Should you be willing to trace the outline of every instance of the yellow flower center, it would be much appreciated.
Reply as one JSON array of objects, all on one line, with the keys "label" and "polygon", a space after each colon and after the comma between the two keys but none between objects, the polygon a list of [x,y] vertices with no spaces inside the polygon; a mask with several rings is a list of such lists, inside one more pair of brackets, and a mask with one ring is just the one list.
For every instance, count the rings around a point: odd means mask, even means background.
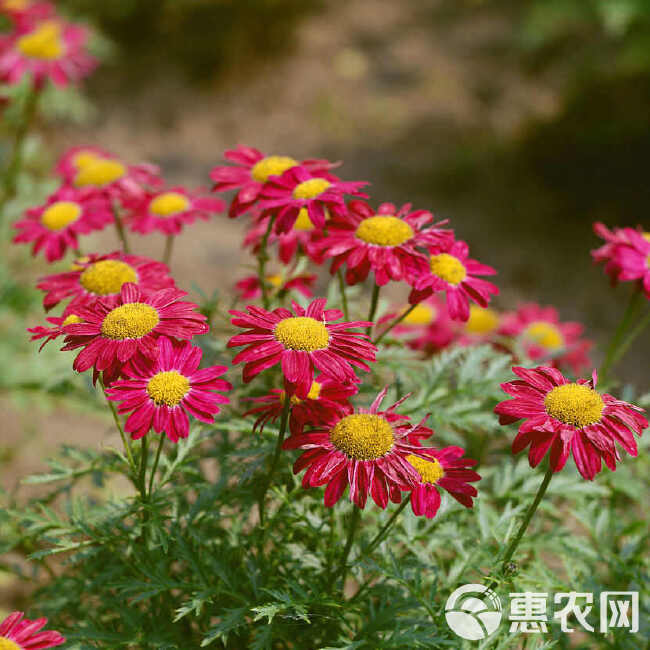
[{"label": "yellow flower center", "polygon": [[394,446],[394,432],[389,422],[381,416],[373,414],[352,414],[341,419],[330,432],[330,439],[333,445],[351,458],[358,460],[372,460],[385,456]]},{"label": "yellow flower center", "polygon": [[494,310],[489,308],[485,308],[475,305],[470,305],[470,314],[469,319],[465,325],[465,331],[471,334],[486,334],[496,330],[499,324],[499,314]]},{"label": "yellow flower center", "polygon": [[21,646],[10,640],[5,637],[0,637],[0,650],[22,650]]},{"label": "yellow flower center", "polygon": [[27,9],[29,5],[29,0],[3,0],[2,7],[7,10],[14,11],[21,11]]},{"label": "yellow flower center", "polygon": [[436,254],[430,257],[430,267],[432,274],[453,285],[459,285],[466,277],[467,273],[465,268],[461,261],[455,257],[447,253]]},{"label": "yellow flower center", "polygon": [[300,231],[310,231],[314,229],[314,226],[309,217],[307,208],[302,207],[300,210],[297,218],[292,229]]},{"label": "yellow flower center", "polygon": [[564,423],[580,428],[593,424],[599,421],[605,406],[602,397],[596,391],[585,385],[574,383],[570,383],[553,388],[545,397],[544,404],[548,415]]},{"label": "yellow flower center", "polygon": [[45,22],[30,33],[19,38],[17,42],[17,47],[21,53],[30,58],[45,60],[52,60],[60,58],[63,54],[64,48],[60,33],[61,29],[57,23],[49,21]]},{"label": "yellow flower center", "polygon": [[409,224],[395,216],[389,215],[376,215],[363,220],[359,225],[355,233],[356,237],[370,244],[387,247],[392,246],[399,246],[413,237],[414,233]]},{"label": "yellow flower center", "polygon": [[150,211],[159,216],[164,217],[168,217],[188,209],[190,203],[185,195],[175,192],[167,192],[157,196],[150,202],[149,207]]},{"label": "yellow flower center", "polygon": [[94,162],[101,157],[97,153],[87,150],[83,150],[78,152],[72,157],[71,162],[74,167],[78,170]]},{"label": "yellow flower center", "polygon": [[315,198],[321,194],[331,186],[330,182],[321,178],[312,178],[297,185],[293,191],[293,199],[311,199]]},{"label": "yellow flower center", "polygon": [[107,314],[102,323],[101,330],[103,336],[114,340],[135,339],[141,338],[153,331],[160,319],[157,310],[145,303],[128,303],[115,308]]},{"label": "yellow flower center", "polygon": [[91,159],[79,169],[74,182],[77,187],[94,186],[100,187],[115,181],[124,176],[127,170],[125,165],[116,160],[97,157]]},{"label": "yellow flower center", "polygon": [[642,231],[642,236],[645,240],[650,242],[650,232],[648,232],[644,231],[643,233]]},{"label": "yellow flower center", "polygon": [[58,231],[79,219],[82,213],[82,208],[77,203],[69,201],[59,201],[52,204],[44,210],[41,216],[41,224],[52,231]]},{"label": "yellow flower center", "polygon": [[280,288],[283,283],[283,278],[281,275],[277,274],[273,274],[271,275],[267,275],[266,277],[266,281],[270,284],[277,289],[278,288]]},{"label": "yellow flower center", "polygon": [[284,156],[268,156],[255,164],[251,170],[251,175],[254,180],[263,183],[267,181],[270,176],[275,175],[280,175],[289,169],[297,165],[297,161],[290,157]]},{"label": "yellow flower center", "polygon": [[137,282],[137,275],[135,270],[129,265],[124,262],[117,260],[101,260],[87,267],[80,275],[80,283],[87,291],[102,296],[111,294],[115,294],[119,292],[123,284],[127,282]]},{"label": "yellow flower center", "polygon": [[550,323],[541,321],[530,324],[523,332],[524,337],[532,342],[542,346],[550,350],[556,350],[564,347],[564,339],[557,327]]},{"label": "yellow flower center", "polygon": [[[309,391],[305,399],[318,400],[320,395],[321,388],[321,384],[314,381],[311,386]],[[305,400],[300,398],[295,395],[291,395],[291,404],[296,405],[301,403]],[[283,390],[280,397],[283,403],[286,395]]]},{"label": "yellow flower center", "polygon": [[274,333],[276,340],[283,344],[285,348],[296,350],[312,351],[326,348],[329,341],[329,334],[324,323],[313,318],[309,317],[290,317],[281,321],[275,326]]},{"label": "yellow flower center", "polygon": [[160,406],[164,404],[170,407],[178,405],[189,391],[190,385],[189,381],[186,377],[175,370],[158,372],[148,381],[146,389],[148,394],[155,403]]},{"label": "yellow flower center", "polygon": [[77,324],[83,322],[82,318],[75,314],[70,314],[63,320],[62,325],[62,326],[66,326],[70,324]]},{"label": "yellow flower center", "polygon": [[407,462],[413,466],[421,477],[422,482],[431,484],[435,484],[438,480],[444,476],[444,469],[437,459],[433,458],[426,460],[411,454],[406,457]]},{"label": "yellow flower center", "polygon": [[[415,305],[408,315],[403,319],[403,323],[411,325],[429,325],[436,319],[437,315],[435,308],[427,304],[420,303]],[[409,308],[405,308],[403,311]]]}]

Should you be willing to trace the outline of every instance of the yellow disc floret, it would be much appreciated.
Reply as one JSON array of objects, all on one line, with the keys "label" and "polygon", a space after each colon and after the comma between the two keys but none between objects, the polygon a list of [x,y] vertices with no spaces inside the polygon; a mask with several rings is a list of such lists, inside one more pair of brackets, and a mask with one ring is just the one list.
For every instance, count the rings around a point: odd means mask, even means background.
[{"label": "yellow disc floret", "polygon": [[21,646],[11,640],[4,637],[0,637],[0,650],[22,650]]},{"label": "yellow disc floret", "polygon": [[270,176],[275,175],[279,175],[299,164],[293,158],[285,156],[268,156],[255,164],[251,170],[251,175],[254,180],[263,183],[267,181]]},{"label": "yellow disc floret", "polygon": [[437,312],[434,307],[428,304],[419,303],[415,305],[409,313],[403,318],[403,323],[410,325],[429,325],[437,318]]},{"label": "yellow disc floret", "polygon": [[424,459],[411,454],[406,457],[407,462],[413,466],[421,477],[422,482],[431,484],[435,484],[438,480],[444,476],[444,469],[437,459],[433,458],[428,459]]},{"label": "yellow disc floret", "polygon": [[599,422],[605,405],[601,395],[587,385],[573,383],[569,383],[554,388],[545,396],[544,403],[548,415],[564,423],[580,428]]},{"label": "yellow disc floret", "polygon": [[174,407],[180,403],[190,389],[190,382],[186,377],[175,370],[158,372],[148,381],[146,389],[148,394],[156,405],[166,405],[170,407]]},{"label": "yellow disc floret", "polygon": [[311,199],[315,198],[324,192],[331,186],[330,182],[322,178],[312,178],[297,185],[293,191],[293,199]]},{"label": "yellow disc floret", "polygon": [[272,274],[266,276],[266,282],[276,289],[280,288],[284,281],[283,276],[278,274]]},{"label": "yellow disc floret", "polygon": [[309,216],[307,208],[302,207],[299,212],[298,216],[294,224],[293,229],[300,231],[310,231],[314,229],[314,226]]},{"label": "yellow disc floret", "polygon": [[283,344],[285,348],[296,350],[311,351],[326,348],[329,341],[329,333],[324,323],[313,318],[309,317],[291,317],[281,321],[275,326],[274,333],[276,340]]},{"label": "yellow disc floret", "polygon": [[376,215],[363,220],[356,229],[355,236],[363,241],[367,243],[386,247],[399,246],[413,237],[414,231],[408,223],[397,217],[390,215]]},{"label": "yellow disc floret", "polygon": [[137,282],[137,272],[128,264],[118,260],[101,260],[89,266],[80,274],[80,284],[88,291],[97,295],[103,295],[115,294],[119,292],[123,284],[127,282]]},{"label": "yellow disc floret", "polygon": [[66,326],[72,324],[77,324],[83,322],[82,318],[75,314],[70,314],[64,320],[63,319],[62,326]]},{"label": "yellow disc floret", "polygon": [[80,205],[75,202],[69,201],[59,201],[52,204],[44,210],[41,216],[41,224],[52,231],[58,231],[79,219],[82,213],[82,209]]},{"label": "yellow disc floret", "polygon": [[60,25],[52,21],[48,21],[43,23],[31,32],[19,38],[17,42],[17,47],[20,52],[26,56],[34,59],[49,60],[59,59],[64,54],[64,46],[61,37],[61,30]]},{"label": "yellow disc floret", "polygon": [[101,332],[103,336],[114,340],[135,339],[141,338],[153,331],[160,319],[157,311],[151,305],[135,302],[122,305],[115,308],[106,315],[102,323]]},{"label": "yellow disc floret", "polygon": [[74,155],[71,160],[72,165],[78,170],[92,163],[101,157],[95,152],[88,150],[81,150]]},{"label": "yellow disc floret", "polygon": [[1,8],[11,11],[23,11],[29,7],[30,0],[3,0],[0,4]]},{"label": "yellow disc floret", "polygon": [[530,324],[523,332],[523,336],[530,341],[550,350],[556,350],[564,347],[564,339],[562,334],[556,326],[548,322],[542,321],[538,321]]},{"label": "yellow disc floret", "polygon": [[465,332],[472,334],[487,334],[496,330],[499,324],[499,315],[495,310],[488,308],[483,308],[477,305],[470,305],[470,315],[465,327]]},{"label": "yellow disc floret", "polygon": [[452,285],[459,285],[466,277],[467,273],[465,267],[459,259],[447,253],[440,253],[442,254],[432,255],[430,259],[430,268],[432,273],[438,277]]},{"label": "yellow disc floret", "polygon": [[190,202],[186,196],[177,192],[167,192],[157,196],[150,202],[149,207],[150,211],[155,214],[162,217],[169,217],[186,210],[190,207]]},{"label": "yellow disc floret", "polygon": [[333,445],[349,457],[358,460],[372,460],[383,457],[394,447],[394,433],[391,425],[384,417],[373,414],[352,414],[341,419],[330,432],[330,439]]},{"label": "yellow disc floret", "polygon": [[117,160],[97,157],[93,160],[91,160],[80,168],[74,180],[75,185],[79,187],[92,186],[100,187],[113,182],[124,176],[127,171],[126,166]]}]

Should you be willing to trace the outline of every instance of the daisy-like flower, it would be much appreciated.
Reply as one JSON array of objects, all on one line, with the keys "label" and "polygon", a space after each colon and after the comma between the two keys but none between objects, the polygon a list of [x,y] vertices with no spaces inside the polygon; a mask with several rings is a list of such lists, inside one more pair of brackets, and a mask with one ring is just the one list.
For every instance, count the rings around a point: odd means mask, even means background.
[{"label": "daisy-like flower", "polygon": [[[307,395],[303,399],[294,395],[290,395],[292,406],[289,419],[289,427],[292,435],[298,435],[302,433],[306,425],[312,425],[318,422],[328,421],[336,415],[344,415],[352,412],[352,407],[349,402],[349,397],[358,393],[358,386],[352,383],[348,384],[342,384],[323,375],[314,380]],[[275,422],[281,415],[286,397],[287,391],[273,388],[268,394],[250,400],[260,405],[247,411],[244,416],[257,415],[253,429],[262,431],[268,422]]]},{"label": "daisy-like flower", "polygon": [[626,452],[633,456],[637,456],[637,448],[633,433],[640,435],[649,424],[641,413],[643,409],[596,390],[596,371],[591,380],[568,381],[556,368],[542,366],[532,369],[513,367],[513,371],[520,379],[501,384],[502,389],[514,398],[502,402],[494,408],[502,424],[510,424],[524,418],[511,448],[516,455],[530,444],[529,459],[531,467],[536,467],[550,449],[550,465],[554,472],[561,471],[571,452],[579,472],[585,479],[592,480],[601,469],[601,458],[611,470],[616,470],[616,462],[621,459],[616,443],[620,444]]},{"label": "daisy-like flower", "polygon": [[58,18],[34,23],[30,21],[21,21],[16,31],[3,39],[0,57],[0,78],[7,83],[16,84],[26,75],[31,75],[35,87],[42,87],[47,80],[51,80],[55,85],[63,86],[79,81],[90,73],[97,65],[96,61],[86,50],[88,35],[86,30],[80,26],[68,23]]},{"label": "daisy-like flower", "polygon": [[[265,276],[267,284],[271,286],[273,291],[279,294],[285,294],[291,291],[295,291],[307,298],[311,298],[313,295],[312,288],[318,276],[312,274],[303,274],[288,278],[285,277],[281,274],[273,274]],[[246,300],[259,298],[262,294],[259,277],[255,275],[251,275],[244,278],[236,283],[235,288],[241,299]]]},{"label": "daisy-like flower", "polygon": [[370,323],[362,321],[334,323],[344,315],[340,310],[333,309],[325,310],[326,299],[320,298],[313,301],[306,310],[293,301],[293,312],[282,307],[269,311],[259,307],[247,306],[247,313],[234,310],[229,312],[235,317],[231,320],[234,326],[248,328],[246,332],[233,336],[228,343],[228,347],[248,346],[234,357],[233,363],[245,363],[243,374],[244,382],[250,382],[258,373],[280,363],[284,377],[294,388],[299,398],[307,395],[314,380],[314,370],[318,369],[325,375],[342,383],[358,382],[353,366],[369,371],[366,361],[375,361],[376,348],[366,334],[348,331],[353,328],[367,327]]},{"label": "daisy-like flower", "polygon": [[63,187],[51,194],[44,205],[28,209],[24,218],[13,225],[19,232],[12,240],[17,243],[33,243],[32,254],[36,255],[42,248],[49,263],[61,259],[68,249],[78,249],[78,235],[85,234],[101,229],[113,222],[114,218],[110,203],[106,198],[91,191],[67,187]]},{"label": "daisy-like flower", "polygon": [[553,307],[543,307],[534,303],[521,304],[514,313],[504,314],[499,330],[500,334],[515,339],[516,346],[520,346],[527,357],[535,361],[543,361],[555,367],[561,368],[568,367],[576,375],[582,372],[591,365],[588,352],[592,342],[582,338],[584,328],[579,322],[560,322],[557,310]]},{"label": "daisy-like flower", "polygon": [[225,203],[218,199],[202,196],[197,193],[193,193],[182,187],[178,186],[163,191],[149,192],[134,200],[128,201],[125,206],[128,210],[125,221],[132,231],[147,234],[157,230],[167,235],[176,235],[180,233],[184,226],[193,223],[196,219],[208,220],[212,214],[222,212],[225,208]]},{"label": "daisy-like flower", "polygon": [[224,154],[224,158],[235,165],[222,165],[214,167],[209,175],[215,183],[213,190],[217,192],[223,192],[231,190],[238,190],[230,206],[229,215],[232,219],[251,209],[261,195],[262,190],[270,177],[282,175],[285,171],[299,165],[314,173],[324,172],[337,165],[326,160],[310,160],[298,161],[288,156],[280,155],[265,155],[255,148],[239,145],[235,150],[227,150]]},{"label": "daisy-like flower", "polygon": [[82,322],[81,318],[71,310],[66,309],[60,317],[50,317],[46,318],[47,322],[51,323],[51,327],[39,326],[26,330],[32,334],[30,341],[45,339],[39,348],[40,352],[47,343],[66,334],[66,327],[71,324],[76,324]]},{"label": "daisy-like flower", "polygon": [[93,366],[96,372],[107,371],[110,378],[114,377],[118,370],[138,352],[151,359],[158,357],[158,339],[163,336],[189,340],[195,335],[207,333],[206,317],[198,311],[195,304],[178,300],[188,294],[173,287],[147,294],[141,291],[137,285],[128,282],[122,285],[119,300],[100,299],[90,306],[81,306],[77,313],[82,319],[81,323],[67,325],[64,350],[83,348],[74,361],[73,368],[78,372],[84,372]]},{"label": "daisy-like flower", "polygon": [[259,205],[265,214],[275,215],[274,231],[279,234],[286,233],[293,228],[301,213],[307,216],[314,227],[324,229],[327,212],[332,217],[343,215],[347,211],[344,198],[346,194],[363,198],[369,198],[359,190],[368,182],[345,182],[330,174],[316,175],[305,167],[293,167],[279,176],[273,177],[265,184]]},{"label": "daisy-like flower", "polygon": [[449,316],[454,320],[467,321],[470,314],[469,307],[470,299],[482,307],[487,307],[491,296],[500,293],[494,284],[476,276],[497,274],[494,269],[469,258],[469,247],[464,241],[456,241],[447,246],[430,249],[429,267],[426,272],[412,277],[410,281],[413,287],[409,297],[409,303],[415,304],[434,293],[445,291]]},{"label": "daisy-like flower", "polygon": [[113,154],[102,148],[92,145],[72,146],[60,157],[55,166],[55,172],[64,179],[67,184],[73,184],[75,178],[82,168],[88,165],[98,159],[109,159],[114,158]]},{"label": "daisy-like flower", "polygon": [[495,310],[489,307],[481,307],[475,304],[470,304],[470,310],[469,319],[465,322],[457,332],[455,342],[462,346],[468,346],[491,343],[495,343],[499,335],[499,328],[503,318],[501,314]]},{"label": "daisy-like flower", "polygon": [[62,645],[66,640],[61,634],[55,631],[40,631],[47,623],[48,618],[40,618],[32,621],[24,617],[24,613],[16,610],[0,623],[0,650],[39,650]]},{"label": "daisy-like flower", "polygon": [[144,257],[127,254],[117,251],[103,256],[93,254],[77,259],[69,271],[44,277],[38,282],[37,287],[46,293],[43,303],[45,309],[49,310],[65,299],[72,298],[69,309],[79,305],[90,305],[100,298],[118,300],[122,286],[126,283],[135,283],[145,293],[175,286],[174,281],[169,275],[169,269],[165,264]]},{"label": "daisy-like flower", "polygon": [[452,233],[439,228],[440,224],[434,224],[432,212],[423,210],[411,211],[411,204],[406,204],[398,209],[392,203],[382,203],[375,212],[365,201],[351,201],[345,214],[332,219],[327,225],[327,233],[319,242],[319,248],[325,257],[332,258],[331,273],[335,273],[342,265],[347,264],[346,280],[349,285],[363,282],[372,269],[377,285],[383,286],[391,280],[399,281],[407,277],[422,274],[428,270],[427,259],[417,248],[443,245],[454,238]]},{"label": "daisy-like flower", "polygon": [[173,443],[189,435],[189,414],[203,422],[211,423],[220,409],[219,405],[229,403],[229,398],[214,391],[223,391],[232,389],[231,383],[219,378],[229,369],[224,366],[213,366],[199,370],[203,350],[187,341],[174,343],[163,336],[159,341],[159,353],[153,361],[138,354],[121,370],[126,379],[113,382],[107,390],[108,398],[119,403],[118,413],[131,413],[125,424],[125,429],[133,439],[143,438],[152,428],[159,434],[164,432]]},{"label": "daisy-like flower", "polygon": [[411,489],[410,499],[413,512],[416,516],[435,517],[441,503],[441,497],[439,489],[444,489],[461,504],[468,508],[473,507],[473,497],[477,496],[477,489],[469,483],[479,481],[482,477],[470,468],[478,461],[463,457],[465,450],[455,445],[441,449],[423,448],[419,450],[420,456],[412,455],[407,456],[406,460],[416,469],[420,479],[418,485]]},{"label": "daisy-like flower", "polygon": [[368,409],[334,418],[318,429],[289,437],[283,444],[284,449],[300,449],[305,451],[295,462],[293,469],[295,474],[306,468],[301,485],[306,488],[327,485],[324,496],[324,505],[331,508],[340,498],[348,485],[350,498],[359,508],[364,508],[369,494],[380,508],[385,509],[390,499],[398,504],[401,500],[400,490],[411,489],[419,483],[420,477],[415,467],[406,460],[408,456],[421,454],[421,448],[417,441],[432,435],[432,431],[421,424],[415,425],[409,422],[409,417],[393,412],[403,399],[384,411],[378,410],[387,391],[385,387]]},{"label": "daisy-like flower", "polygon": [[32,24],[50,17],[54,14],[54,8],[51,3],[28,0],[0,0],[0,13],[6,15],[11,18],[14,23],[21,26]]}]

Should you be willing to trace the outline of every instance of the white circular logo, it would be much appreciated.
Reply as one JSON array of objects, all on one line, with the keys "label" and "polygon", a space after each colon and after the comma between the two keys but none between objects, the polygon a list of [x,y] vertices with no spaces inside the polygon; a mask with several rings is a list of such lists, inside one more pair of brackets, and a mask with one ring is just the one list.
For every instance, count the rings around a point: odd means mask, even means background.
[{"label": "white circular logo", "polygon": [[466,584],[455,590],[448,599],[445,608],[445,614],[448,625],[455,634],[465,639],[472,640],[478,640],[486,638],[496,630],[500,623],[502,616],[501,604],[499,598],[492,590],[481,584]]}]

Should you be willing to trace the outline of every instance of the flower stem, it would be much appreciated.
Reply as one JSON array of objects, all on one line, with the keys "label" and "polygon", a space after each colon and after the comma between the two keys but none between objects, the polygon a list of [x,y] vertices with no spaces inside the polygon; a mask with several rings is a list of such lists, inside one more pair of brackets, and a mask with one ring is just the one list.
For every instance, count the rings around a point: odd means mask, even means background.
[{"label": "flower stem", "polygon": [[146,501],[146,484],[145,479],[148,456],[148,439],[146,435],[141,438],[141,452],[139,476],[139,481],[138,479],[140,493],[143,501]]},{"label": "flower stem", "polygon": [[369,336],[373,328],[374,320],[377,308],[380,289],[379,285],[375,283],[373,287],[371,302],[370,308],[367,320],[373,323],[367,328],[366,332]]},{"label": "flower stem", "polygon": [[412,305],[400,315],[393,320],[389,325],[373,342],[376,345],[397,325],[409,315],[417,305],[418,303]]},{"label": "flower stem", "polygon": [[118,237],[121,243],[122,247],[124,253],[130,253],[130,249],[124,228],[123,222],[120,214],[119,207],[116,205],[113,206],[114,220],[115,226]]},{"label": "flower stem", "polygon": [[156,472],[158,467],[159,461],[164,443],[165,437],[165,433],[161,431],[159,442],[150,476],[147,495],[150,500],[151,496]]},{"label": "flower stem", "polygon": [[257,255],[258,263],[258,277],[262,293],[263,305],[265,309],[268,309],[270,305],[270,301],[268,293],[268,284],[266,278],[266,264],[269,259],[267,248],[268,241],[276,216],[274,215],[269,220],[268,226],[260,244],[260,247]]},{"label": "flower stem", "polygon": [[363,553],[364,555],[373,551],[383,540],[395,522],[400,513],[405,509],[409,502],[409,498],[407,495],[403,500],[387,522],[380,530],[367,547],[364,548]]},{"label": "flower stem", "polygon": [[361,509],[355,504],[353,507],[352,517],[349,525],[348,534],[338,571],[329,578],[328,591],[335,583],[340,576],[343,580],[343,588],[344,588],[348,565],[347,563],[357,529],[358,529],[361,517]]},{"label": "flower stem", "polygon": [[617,363],[624,356],[631,345],[634,341],[650,323],[650,312],[648,312],[642,320],[632,330],[627,338],[623,342],[618,349],[613,359],[613,364]]},{"label": "flower stem", "polygon": [[337,272],[340,294],[343,310],[345,320],[349,322],[349,312],[347,299],[346,292],[346,288],[345,281],[342,270],[340,268]]},{"label": "flower stem", "polygon": [[280,425],[280,429],[274,453],[263,489],[262,489],[258,503],[260,520],[260,526],[264,529],[265,515],[265,502],[266,494],[272,482],[273,476],[277,468],[287,427],[288,420],[291,408],[291,399],[289,395],[285,395],[285,397]]},{"label": "flower stem", "polygon": [[103,383],[103,380],[100,379],[105,396],[114,420],[123,442],[127,456],[130,468],[132,473],[135,473],[136,465],[132,453],[131,448],[119,419],[119,417],[114,404],[112,400],[109,400],[106,394],[106,389]]},{"label": "flower stem", "polygon": [[168,266],[170,265],[175,237],[174,235],[167,235],[165,242],[165,244],[162,261]]}]

